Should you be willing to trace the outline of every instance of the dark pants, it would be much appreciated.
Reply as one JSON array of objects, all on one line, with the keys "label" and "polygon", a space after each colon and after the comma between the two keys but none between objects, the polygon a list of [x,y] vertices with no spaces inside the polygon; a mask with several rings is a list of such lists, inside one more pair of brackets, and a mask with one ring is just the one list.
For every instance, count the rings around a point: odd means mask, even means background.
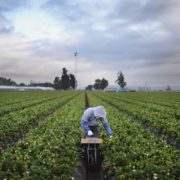
[{"label": "dark pants", "polygon": [[88,135],[86,132],[84,136],[87,137],[99,137],[100,133],[100,131],[99,126],[89,126],[90,130],[93,132],[93,136],[88,136]]}]

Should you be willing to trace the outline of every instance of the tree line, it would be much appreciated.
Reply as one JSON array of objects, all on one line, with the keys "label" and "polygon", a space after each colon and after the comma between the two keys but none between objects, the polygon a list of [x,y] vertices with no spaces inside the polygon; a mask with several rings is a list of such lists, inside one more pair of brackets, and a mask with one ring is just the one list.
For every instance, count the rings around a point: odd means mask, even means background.
[{"label": "tree line", "polygon": [[8,85],[6,86],[11,85],[17,85],[17,83],[11,79],[9,78],[0,77],[0,85]]},{"label": "tree line", "polygon": [[0,85],[9,86],[35,86],[50,87],[54,87],[54,85],[52,83],[48,82],[39,82],[37,83],[32,81],[28,84],[22,83],[24,82],[18,83],[16,82],[10,78],[0,77]]},{"label": "tree line", "polygon": [[[98,90],[102,90],[106,88],[108,85],[108,80],[107,80],[103,78],[101,79],[96,79],[94,84],[92,85],[88,85],[86,88],[86,90],[92,90],[93,88]],[[125,87],[127,83],[125,82],[125,78],[123,73],[121,72],[123,71],[119,71],[117,75],[117,80],[115,82],[122,88],[124,88]]]},{"label": "tree line", "polygon": [[[37,86],[48,87],[52,87],[57,90],[61,90],[76,89],[77,85],[77,81],[75,76],[72,74],[68,74],[68,70],[64,67],[62,70],[62,73],[61,77],[57,76],[54,80],[53,83],[49,82],[40,82],[38,83],[31,81],[30,84],[26,85],[25,83],[17,83],[11,79],[9,78],[0,77],[0,85],[15,86]],[[100,79],[96,79],[94,84],[92,86],[91,84],[86,87],[87,91],[88,90],[94,89],[101,90],[105,89],[108,85],[108,80],[107,80],[104,78]],[[117,80],[114,82],[118,83],[119,86],[122,87],[126,86],[125,77],[124,79],[124,75],[120,70],[117,75]]]}]

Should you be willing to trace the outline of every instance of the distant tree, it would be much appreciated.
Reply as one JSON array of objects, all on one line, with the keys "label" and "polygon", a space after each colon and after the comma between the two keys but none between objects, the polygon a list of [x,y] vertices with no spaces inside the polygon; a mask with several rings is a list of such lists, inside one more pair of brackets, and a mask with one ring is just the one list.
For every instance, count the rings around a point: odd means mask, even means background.
[{"label": "distant tree", "polygon": [[0,85],[17,85],[17,83],[9,78],[10,79],[8,79],[4,77],[0,77]]},{"label": "distant tree", "polygon": [[61,79],[59,77],[55,77],[54,82],[54,87],[56,90],[60,90],[61,88]]},{"label": "distant tree", "polygon": [[54,85],[52,83],[48,82],[38,82],[38,83],[31,81],[29,85],[30,86],[34,86],[47,87],[54,87]]},{"label": "distant tree", "polygon": [[46,87],[54,87],[53,83],[49,82],[43,82],[45,83],[40,83],[41,86]]},{"label": "distant tree", "polygon": [[101,80],[100,79],[96,79],[95,81],[94,88],[97,89],[101,89]]},{"label": "distant tree", "polygon": [[105,89],[108,85],[108,80],[107,80],[103,78],[101,81],[101,89]]},{"label": "distant tree", "polygon": [[62,89],[66,90],[70,88],[70,82],[68,74],[67,75],[68,70],[65,68],[63,68],[63,72],[61,78],[61,84],[62,82],[61,86],[62,84]]},{"label": "distant tree", "polygon": [[89,85],[84,89],[88,90],[92,90],[94,86],[93,85]]},{"label": "distant tree", "polygon": [[66,90],[70,88],[70,87],[74,89],[75,89],[77,84],[76,81],[77,83],[75,76],[72,74],[68,75],[68,70],[64,67],[62,70],[62,74],[61,78],[57,77],[55,77],[53,84],[53,86],[56,90],[61,89]]},{"label": "distant tree", "polygon": [[171,91],[171,87],[172,86],[168,85],[167,84],[166,91]]},{"label": "distant tree", "polygon": [[26,84],[22,82],[18,85],[21,86],[26,86]]},{"label": "distant tree", "polygon": [[118,83],[118,84],[121,88],[125,87],[127,83],[125,81],[124,74],[120,71],[119,73],[118,71],[118,76],[116,81],[114,82]]},{"label": "distant tree", "polygon": [[74,75],[72,74],[69,75],[70,82],[70,86],[74,89],[76,88],[76,80]]},{"label": "distant tree", "polygon": [[103,89],[108,86],[108,81],[107,80],[103,78],[102,80],[100,79],[96,79],[95,81],[94,88],[97,89]]}]

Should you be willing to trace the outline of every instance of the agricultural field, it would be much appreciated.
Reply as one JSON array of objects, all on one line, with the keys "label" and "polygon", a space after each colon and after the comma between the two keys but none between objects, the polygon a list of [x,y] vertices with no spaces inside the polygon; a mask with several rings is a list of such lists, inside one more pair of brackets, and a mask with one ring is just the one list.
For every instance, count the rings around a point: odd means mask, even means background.
[{"label": "agricultural field", "polygon": [[107,112],[107,118],[113,132],[113,137],[111,140],[100,124],[103,143],[100,147],[103,156],[103,160],[101,165],[106,179],[180,179],[180,93],[176,92],[171,92],[167,93],[163,92],[138,92],[128,93],[102,92],[56,91],[52,92],[44,91],[26,91],[22,92],[12,91],[0,91],[0,179],[78,179],[80,171],[77,169],[84,168],[81,163],[82,151],[80,140],[82,131],[80,125],[80,120],[85,107],[92,106],[103,105]]}]

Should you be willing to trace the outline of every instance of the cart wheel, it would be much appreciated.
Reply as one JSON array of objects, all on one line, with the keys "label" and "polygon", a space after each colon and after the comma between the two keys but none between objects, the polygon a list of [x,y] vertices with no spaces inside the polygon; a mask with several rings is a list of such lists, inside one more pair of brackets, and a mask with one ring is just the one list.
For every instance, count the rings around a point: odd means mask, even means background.
[{"label": "cart wheel", "polygon": [[88,164],[93,165],[95,164],[95,160],[92,154],[90,158],[90,163]]}]

